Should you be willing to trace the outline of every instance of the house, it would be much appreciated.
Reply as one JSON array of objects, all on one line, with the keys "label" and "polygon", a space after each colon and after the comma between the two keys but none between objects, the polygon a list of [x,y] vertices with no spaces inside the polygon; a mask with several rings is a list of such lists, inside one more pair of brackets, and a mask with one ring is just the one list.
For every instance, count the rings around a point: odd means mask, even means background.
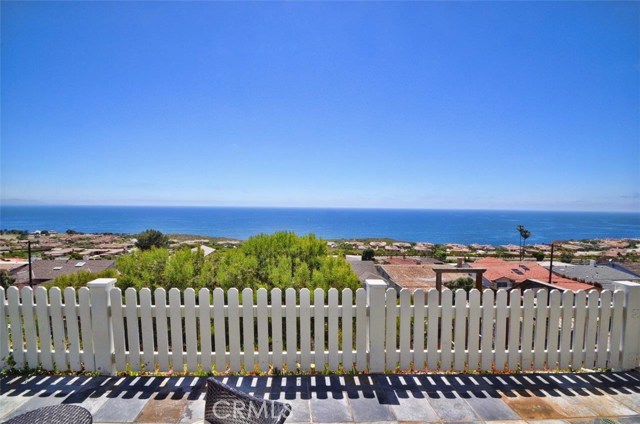
[{"label": "house", "polygon": [[377,265],[372,261],[363,261],[358,258],[352,257],[348,257],[347,260],[352,269],[357,275],[359,280],[364,288],[364,284],[367,279],[385,279],[380,273]]},{"label": "house", "polygon": [[589,265],[576,265],[572,264],[554,265],[552,271],[556,274],[560,275],[564,277],[588,283],[597,285],[604,289],[613,290],[616,281],[625,281],[640,282],[640,277],[628,272],[605,265],[598,265],[595,260],[591,260]]},{"label": "house", "polygon": [[[482,258],[470,264],[473,267],[486,268],[483,277],[483,286],[488,286],[495,289],[510,289],[523,282],[530,279],[549,282],[549,270],[534,262],[514,262],[496,258]],[[596,288],[592,285],[578,282],[552,273],[551,278],[551,283],[556,287],[560,289],[577,290],[588,290]]]},{"label": "house", "polygon": [[[96,273],[109,269],[115,269],[115,260],[89,260],[85,261],[73,260],[34,260],[31,265],[32,279],[33,285],[37,285],[47,283],[56,278],[62,275],[74,274],[82,271],[86,271]],[[30,281],[29,276],[28,264],[22,268],[15,274],[16,280],[15,285],[28,285]]]}]

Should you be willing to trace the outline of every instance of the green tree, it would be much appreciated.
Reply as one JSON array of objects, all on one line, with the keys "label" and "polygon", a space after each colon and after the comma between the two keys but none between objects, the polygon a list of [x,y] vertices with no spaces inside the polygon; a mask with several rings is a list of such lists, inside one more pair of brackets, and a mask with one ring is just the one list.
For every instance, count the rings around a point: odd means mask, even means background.
[{"label": "green tree", "polygon": [[433,250],[432,257],[441,261],[446,261],[447,255],[446,248],[440,244],[436,244]]},{"label": "green tree", "polygon": [[146,287],[152,289],[160,288],[169,289],[174,287],[182,290],[191,287],[196,289],[213,285],[213,262],[204,256],[203,252],[199,249],[193,252],[187,246],[171,255],[167,249],[153,247],[148,250],[142,250],[136,251],[129,255],[119,257],[116,262],[116,266],[120,274],[118,278],[118,286],[122,289],[133,287],[139,290]]},{"label": "green tree", "polygon": [[270,235],[262,234],[250,238],[238,248],[218,253],[215,270],[216,285],[226,289],[233,287],[240,289],[245,287],[258,288],[300,288],[307,287],[311,289],[318,287],[327,288],[331,287],[342,288],[348,287],[355,288],[359,287],[358,278],[343,257],[329,257],[326,243],[313,235],[299,236],[291,232],[278,232]]},{"label": "green tree", "polygon": [[572,252],[568,251],[563,251],[560,255],[560,261],[566,263],[571,263],[574,257],[574,255]]},{"label": "green tree", "polygon": [[363,252],[361,258],[362,261],[373,261],[375,256],[375,253],[373,249],[369,247],[370,248],[366,248]]},{"label": "green tree", "polygon": [[544,259],[545,255],[545,253],[541,251],[537,251],[533,253],[533,255],[537,261],[542,261]]},{"label": "green tree", "polygon": [[6,270],[0,270],[0,287],[6,289],[11,286],[15,282],[15,278],[9,274],[10,273]]},{"label": "green tree", "polygon": [[153,247],[160,248],[165,248],[169,246],[169,238],[158,230],[149,229],[137,235],[137,240],[135,246],[142,250],[147,250]]}]

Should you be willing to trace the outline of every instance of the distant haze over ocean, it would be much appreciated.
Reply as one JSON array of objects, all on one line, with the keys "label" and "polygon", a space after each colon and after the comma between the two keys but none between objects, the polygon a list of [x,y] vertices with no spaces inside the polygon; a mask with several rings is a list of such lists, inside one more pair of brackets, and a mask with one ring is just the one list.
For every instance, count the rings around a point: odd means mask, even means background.
[{"label": "distant haze over ocean", "polygon": [[415,210],[369,209],[269,208],[201,207],[81,206],[0,205],[0,228],[9,229],[65,231],[69,229],[85,232],[136,233],[151,228],[167,233],[177,233],[245,239],[256,234],[287,230],[302,234],[313,233],[322,238],[391,238],[404,241],[444,243],[449,242],[468,244],[474,243],[499,244],[518,243],[519,237],[515,227],[522,224],[533,233],[527,244],[546,243],[557,240],[596,238],[640,238],[640,213],[608,212],[481,211],[471,210]]}]

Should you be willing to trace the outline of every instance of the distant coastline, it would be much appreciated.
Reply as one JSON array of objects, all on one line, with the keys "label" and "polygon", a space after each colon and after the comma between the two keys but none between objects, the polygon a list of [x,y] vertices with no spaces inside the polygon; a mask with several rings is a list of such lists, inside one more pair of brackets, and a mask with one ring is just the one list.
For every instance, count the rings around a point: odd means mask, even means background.
[{"label": "distant coastline", "polygon": [[134,234],[149,228],[172,234],[195,234],[244,240],[255,234],[287,230],[302,234],[313,233],[325,239],[388,239],[411,242],[456,243],[468,244],[477,243],[500,245],[518,242],[517,225],[525,225],[532,233],[529,243],[548,243],[555,240],[572,240],[606,238],[640,238],[640,214],[632,212],[585,212],[466,210],[368,209],[208,207],[112,206],[53,206],[31,205],[16,206],[2,205],[0,209],[0,228],[9,229],[65,231],[69,229],[89,233],[111,233]]}]

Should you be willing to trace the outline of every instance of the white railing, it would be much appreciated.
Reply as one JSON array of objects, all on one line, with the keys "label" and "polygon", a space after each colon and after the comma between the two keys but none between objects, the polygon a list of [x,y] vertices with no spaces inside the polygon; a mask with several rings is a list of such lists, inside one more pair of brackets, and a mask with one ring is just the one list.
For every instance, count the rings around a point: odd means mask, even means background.
[{"label": "white railing", "polygon": [[624,283],[614,292],[503,291],[435,291],[397,292],[378,280],[367,280],[367,290],[299,290],[228,290],[156,290],[153,294],[149,289],[121,291],[114,286],[116,279],[99,279],[88,284],[89,288],[73,289],[16,288],[0,289],[0,366],[99,371],[105,374],[126,370],[169,371],[266,371],[270,369],[307,372],[328,369],[335,372],[401,370],[492,370],[594,368],[628,369],[637,367],[640,362],[640,284]]}]

